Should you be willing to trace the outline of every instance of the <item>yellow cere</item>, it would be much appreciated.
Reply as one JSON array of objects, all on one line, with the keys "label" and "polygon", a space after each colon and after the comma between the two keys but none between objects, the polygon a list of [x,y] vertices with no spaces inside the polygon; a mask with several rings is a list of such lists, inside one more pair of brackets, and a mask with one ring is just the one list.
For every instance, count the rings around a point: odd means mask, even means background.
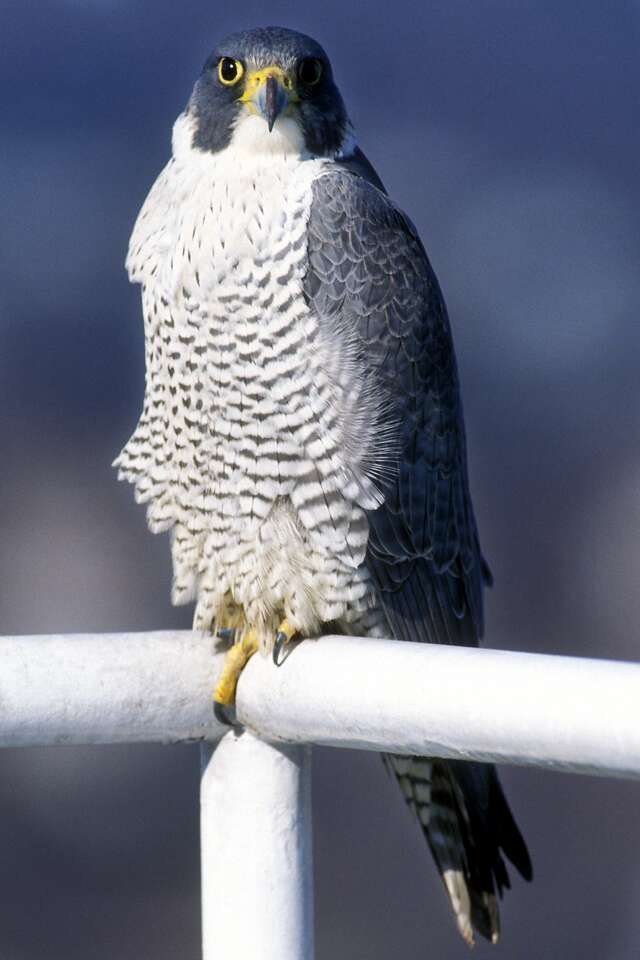
[{"label": "yellow cere", "polygon": [[287,92],[289,96],[289,102],[294,102],[298,100],[295,90],[294,78],[277,65],[269,65],[269,66],[248,72],[245,83],[245,88],[240,100],[246,103],[252,100],[258,90],[266,80],[268,76],[273,76]]}]

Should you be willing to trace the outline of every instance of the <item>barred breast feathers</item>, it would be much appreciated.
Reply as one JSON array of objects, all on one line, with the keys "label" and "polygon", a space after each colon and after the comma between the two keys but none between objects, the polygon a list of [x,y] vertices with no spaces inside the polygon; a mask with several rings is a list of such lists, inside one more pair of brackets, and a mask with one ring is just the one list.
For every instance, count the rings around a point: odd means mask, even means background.
[{"label": "barred breast feathers", "polygon": [[204,581],[238,561],[238,552],[247,551],[274,505],[287,498],[303,534],[316,549],[354,570],[363,563],[368,536],[366,512],[382,503],[381,481],[392,465],[394,428],[384,396],[343,316],[317,318],[308,306],[301,289],[307,261],[307,225],[314,181],[327,161],[302,156],[295,123],[265,135],[263,122],[244,123],[229,148],[214,155],[191,148],[191,120],[183,113],[174,126],[173,155],[146,199],[132,233],[127,263],[131,281],[141,284],[145,327],[146,383],[143,410],[136,430],[116,461],[120,477],[134,483],[138,502],[146,502],[149,527],[154,533],[173,528],[174,603],[191,601]]}]

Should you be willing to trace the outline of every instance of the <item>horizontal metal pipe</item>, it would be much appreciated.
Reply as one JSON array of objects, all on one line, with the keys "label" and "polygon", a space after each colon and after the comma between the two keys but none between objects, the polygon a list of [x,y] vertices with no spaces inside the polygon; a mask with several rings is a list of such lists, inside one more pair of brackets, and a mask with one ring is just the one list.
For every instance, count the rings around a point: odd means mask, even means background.
[{"label": "horizontal metal pipe", "polygon": [[214,721],[211,708],[211,693],[221,658],[214,658],[214,641],[211,636],[183,631],[146,633],[3,637],[0,641],[0,746],[18,746],[64,744],[99,744],[125,742],[168,742],[219,738],[228,729]]},{"label": "horizontal metal pipe", "polygon": [[[640,777],[640,664],[341,637],[326,637],[294,646],[279,667],[258,655],[248,664],[238,687],[237,720],[266,739],[521,764],[624,777]],[[164,633],[0,638],[0,746],[61,743],[166,742],[219,738],[225,729],[211,715],[211,690],[221,659],[210,636],[187,632]]]}]

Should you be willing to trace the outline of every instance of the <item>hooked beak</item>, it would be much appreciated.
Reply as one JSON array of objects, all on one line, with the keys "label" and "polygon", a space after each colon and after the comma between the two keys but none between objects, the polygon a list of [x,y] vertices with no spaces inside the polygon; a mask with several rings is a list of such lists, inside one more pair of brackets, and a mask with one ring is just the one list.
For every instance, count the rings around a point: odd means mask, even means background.
[{"label": "hooked beak", "polygon": [[264,118],[267,122],[269,132],[272,131],[275,121],[280,114],[288,104],[289,100],[287,92],[279,83],[275,76],[269,74],[259,91],[257,100],[259,108]]},{"label": "hooked beak", "polygon": [[283,114],[289,105],[297,100],[292,79],[290,75],[277,66],[271,66],[251,73],[246,80],[245,92],[241,98],[247,105],[252,112],[259,113],[265,120],[271,133],[278,117]]}]

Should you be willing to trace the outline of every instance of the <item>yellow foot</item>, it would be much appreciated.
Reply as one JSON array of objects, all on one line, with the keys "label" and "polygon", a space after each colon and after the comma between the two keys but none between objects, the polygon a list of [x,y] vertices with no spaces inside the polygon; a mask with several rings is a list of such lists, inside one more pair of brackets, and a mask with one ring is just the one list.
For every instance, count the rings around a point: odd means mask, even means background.
[{"label": "yellow foot", "polygon": [[280,624],[276,632],[275,642],[273,648],[273,661],[278,666],[280,653],[283,645],[290,642],[296,634],[298,630],[294,629],[286,618]]},{"label": "yellow foot", "polygon": [[217,682],[214,692],[214,701],[223,706],[230,706],[234,704],[235,700],[237,684],[241,673],[250,658],[258,648],[258,638],[255,630],[250,628],[239,642],[233,644],[227,652]]}]

